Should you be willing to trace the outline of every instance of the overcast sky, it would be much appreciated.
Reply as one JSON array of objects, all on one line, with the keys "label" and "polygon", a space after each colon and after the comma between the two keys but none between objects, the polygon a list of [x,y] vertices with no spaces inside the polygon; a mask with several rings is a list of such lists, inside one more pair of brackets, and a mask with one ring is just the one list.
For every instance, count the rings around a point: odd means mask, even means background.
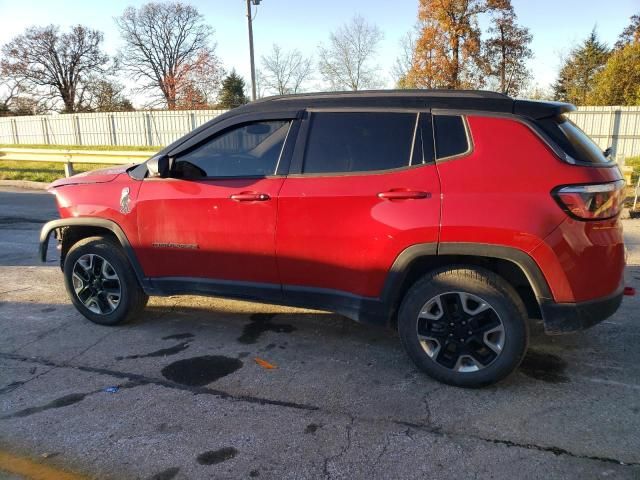
[{"label": "overcast sky", "polygon": [[[383,30],[384,38],[379,51],[379,62],[386,77],[387,87],[393,86],[390,70],[399,52],[399,41],[403,34],[412,28],[416,20],[418,1],[412,0],[262,0],[254,24],[254,34],[258,64],[260,56],[268,52],[274,42],[286,48],[297,48],[307,55],[315,55],[319,43],[327,40],[329,32],[359,13]],[[536,57],[529,63],[536,83],[545,88],[555,80],[561,53],[568,51],[572,45],[586,37],[595,25],[602,39],[611,45],[629,21],[629,16],[640,12],[640,0],[610,0],[606,2],[590,0],[512,0],[521,24],[530,28],[533,38],[532,48]],[[129,5],[137,6],[147,2],[135,0],[0,0],[0,17],[2,24],[0,31],[0,45],[5,43],[31,25],[56,24],[65,27],[80,23],[102,31],[105,35],[105,50],[114,55],[121,43],[113,19]],[[218,53],[228,71],[234,68],[249,81],[248,42],[244,0],[194,0],[189,2],[198,8],[215,30]]]}]

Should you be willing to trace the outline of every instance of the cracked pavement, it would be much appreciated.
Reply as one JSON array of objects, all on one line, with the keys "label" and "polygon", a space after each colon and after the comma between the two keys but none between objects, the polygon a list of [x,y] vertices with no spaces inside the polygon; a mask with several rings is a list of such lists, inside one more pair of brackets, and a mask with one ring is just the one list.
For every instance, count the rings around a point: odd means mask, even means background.
[{"label": "cracked pavement", "polygon": [[[47,266],[36,262],[37,240],[41,223],[56,216],[52,197],[45,193],[5,188],[0,194],[0,449],[99,479],[297,478],[547,478],[640,478],[640,353],[639,298],[627,296],[618,314],[592,329],[572,336],[546,337],[534,325],[530,352],[521,369],[501,384],[479,390],[462,390],[437,383],[416,370],[402,350],[396,333],[357,324],[334,314],[201,297],[153,298],[141,320],[117,329],[92,324],[78,314],[67,299],[53,246]],[[640,220],[624,220],[629,251],[628,285],[640,287]],[[266,370],[255,361],[256,357],[278,367]]]}]

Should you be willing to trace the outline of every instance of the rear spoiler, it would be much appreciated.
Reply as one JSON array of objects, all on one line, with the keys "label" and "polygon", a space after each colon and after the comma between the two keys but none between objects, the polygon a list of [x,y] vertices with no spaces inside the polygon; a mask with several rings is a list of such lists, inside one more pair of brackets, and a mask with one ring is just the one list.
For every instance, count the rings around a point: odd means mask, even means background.
[{"label": "rear spoiler", "polygon": [[539,119],[558,116],[570,112],[575,111],[576,107],[572,104],[560,102],[550,101],[518,100],[514,100],[513,105],[513,113],[517,115],[529,117],[533,119]]}]

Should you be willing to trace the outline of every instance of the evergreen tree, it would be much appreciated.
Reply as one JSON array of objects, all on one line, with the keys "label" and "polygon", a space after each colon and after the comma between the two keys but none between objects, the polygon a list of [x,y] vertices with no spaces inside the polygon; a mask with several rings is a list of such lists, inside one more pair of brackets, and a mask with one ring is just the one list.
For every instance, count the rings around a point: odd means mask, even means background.
[{"label": "evergreen tree", "polygon": [[586,40],[572,50],[561,68],[558,78],[553,87],[555,100],[563,101],[580,105],[585,105],[589,95],[594,87],[597,74],[602,70],[610,55],[610,51],[606,44],[600,41],[594,29]]},{"label": "evergreen tree", "polygon": [[248,103],[248,99],[245,94],[245,80],[233,70],[223,81],[218,104],[219,108],[223,108],[230,109]]}]

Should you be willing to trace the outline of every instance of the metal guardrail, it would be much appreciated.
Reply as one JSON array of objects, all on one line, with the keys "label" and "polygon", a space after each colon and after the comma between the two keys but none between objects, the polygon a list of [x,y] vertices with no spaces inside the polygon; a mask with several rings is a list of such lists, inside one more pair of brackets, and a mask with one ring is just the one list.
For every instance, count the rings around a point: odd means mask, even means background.
[{"label": "metal guardrail", "polygon": [[[134,163],[139,163],[156,154],[158,151],[129,151],[95,150],[43,149],[35,149],[7,147],[5,148],[0,148],[0,161],[56,162],[57,163],[64,163],[65,176],[68,177],[74,175],[73,164],[76,163],[115,165],[124,165]],[[630,185],[633,168],[624,166],[619,160],[619,163],[625,179]]]},{"label": "metal guardrail", "polygon": [[65,175],[68,177],[74,174],[73,167],[73,163],[79,163],[113,165],[123,165],[142,162],[156,153],[156,151],[126,151],[104,150],[80,150],[46,149],[10,148],[0,148],[0,161],[54,162],[59,163],[64,163]]}]

